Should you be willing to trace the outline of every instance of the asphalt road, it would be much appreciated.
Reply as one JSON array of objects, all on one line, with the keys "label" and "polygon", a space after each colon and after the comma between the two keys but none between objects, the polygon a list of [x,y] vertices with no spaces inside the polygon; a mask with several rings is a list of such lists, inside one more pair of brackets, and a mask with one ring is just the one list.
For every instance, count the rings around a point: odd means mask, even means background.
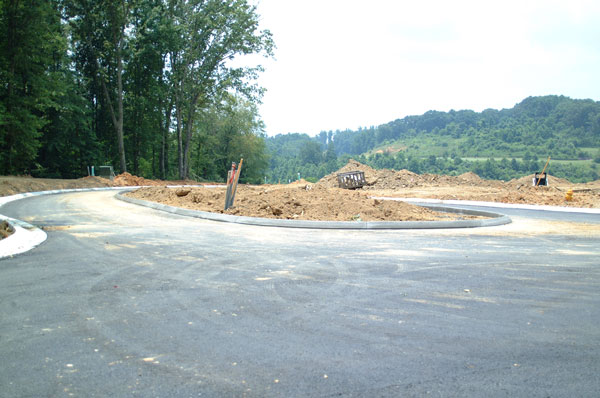
[{"label": "asphalt road", "polygon": [[45,228],[49,236],[45,243],[27,253],[0,261],[0,397],[222,397],[363,397],[446,396],[600,397],[600,236],[597,223],[587,227],[559,221],[551,227],[536,219],[534,229],[528,217],[515,217],[513,225],[462,230],[327,231],[248,226],[185,218],[114,200],[114,192],[94,192],[28,198],[2,206],[1,213]]}]

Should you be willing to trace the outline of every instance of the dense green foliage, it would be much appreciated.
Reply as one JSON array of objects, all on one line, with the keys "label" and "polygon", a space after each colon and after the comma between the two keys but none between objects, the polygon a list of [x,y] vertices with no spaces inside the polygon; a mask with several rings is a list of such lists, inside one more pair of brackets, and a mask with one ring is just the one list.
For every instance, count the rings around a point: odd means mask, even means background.
[{"label": "dense green foliage", "polygon": [[40,144],[40,137],[44,129],[51,129],[49,118],[44,117],[47,112],[51,112],[60,107],[60,81],[63,76],[60,71],[61,55],[65,48],[59,19],[49,2],[39,0],[27,2],[15,0],[2,0],[0,10],[0,97],[0,124],[2,128],[0,136],[0,174],[25,169],[35,161]]},{"label": "dense green foliage", "polygon": [[[267,144],[272,152],[270,181],[285,181],[297,178],[298,173],[309,180],[315,180],[344,165],[350,156],[375,168],[407,169],[418,173],[461,174],[470,170],[485,178],[506,180],[542,170],[548,155],[552,158],[549,171],[554,175],[578,182],[599,179],[598,166],[600,159],[600,103],[589,100],[575,100],[562,96],[528,97],[511,109],[495,110],[489,109],[479,113],[467,110],[444,112],[430,111],[420,116],[410,116],[376,127],[354,131],[323,132],[314,138],[298,134],[280,135],[269,139]],[[334,162],[332,147],[338,159]]]},{"label": "dense green foliage", "polygon": [[376,168],[408,169],[420,173],[460,174],[470,170],[485,178],[508,179],[541,170],[547,157],[551,156],[550,173],[576,181],[597,180],[600,161],[600,103],[590,100],[576,100],[561,96],[530,97],[510,109],[475,112],[467,110],[444,112],[431,111],[419,116],[408,116],[380,126],[350,131],[322,132],[314,138],[304,134],[286,134],[265,139],[256,106],[263,92],[255,83],[261,68],[238,67],[234,61],[247,54],[272,55],[273,43],[270,32],[259,30],[256,9],[245,0],[0,0],[0,174],[29,174],[45,177],[79,177],[85,175],[88,165],[113,164],[117,172],[128,171],[144,177],[170,179],[192,177],[209,180],[223,180],[231,162],[244,158],[242,182],[284,182],[302,177],[313,181],[342,167],[351,156]]},{"label": "dense green foliage", "polygon": [[258,181],[263,178],[268,164],[265,146],[255,104],[263,93],[255,83],[261,68],[236,67],[233,61],[246,54],[272,55],[273,43],[270,32],[259,30],[256,8],[244,0],[109,0],[100,2],[93,0],[0,0],[0,175],[29,173],[36,176],[75,177],[85,175],[88,165],[113,164],[118,172],[127,171],[147,177],[186,178],[192,174],[198,178],[223,179],[229,163],[243,155],[246,159],[241,181]]}]

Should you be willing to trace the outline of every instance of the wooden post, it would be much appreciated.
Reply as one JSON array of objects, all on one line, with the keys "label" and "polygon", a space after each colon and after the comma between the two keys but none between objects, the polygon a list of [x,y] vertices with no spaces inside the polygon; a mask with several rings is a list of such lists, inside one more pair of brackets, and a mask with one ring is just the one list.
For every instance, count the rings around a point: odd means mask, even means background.
[{"label": "wooden post", "polygon": [[232,187],[235,175],[236,166],[235,162],[232,162],[232,167],[230,171],[228,171],[226,196],[225,201],[224,210],[227,210],[230,206],[230,200],[232,192]]},{"label": "wooden post", "polygon": [[233,205],[234,201],[238,183],[241,172],[243,161],[243,157],[240,161],[239,166],[235,175],[235,178],[233,184],[232,194],[230,198],[230,202],[228,207],[234,206]]}]

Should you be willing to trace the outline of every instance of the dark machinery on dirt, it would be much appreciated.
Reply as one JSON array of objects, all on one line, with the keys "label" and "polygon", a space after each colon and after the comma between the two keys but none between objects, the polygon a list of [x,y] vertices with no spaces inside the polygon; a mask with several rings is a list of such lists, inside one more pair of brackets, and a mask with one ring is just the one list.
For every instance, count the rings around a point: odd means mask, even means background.
[{"label": "dark machinery on dirt", "polygon": [[364,172],[360,171],[350,171],[352,172],[341,173],[337,174],[338,184],[340,188],[349,189],[355,189],[362,188],[366,183],[364,175]]},{"label": "dark machinery on dirt", "polygon": [[548,184],[547,173],[543,172],[543,173],[536,172],[534,177],[533,180],[533,186],[548,186]]}]

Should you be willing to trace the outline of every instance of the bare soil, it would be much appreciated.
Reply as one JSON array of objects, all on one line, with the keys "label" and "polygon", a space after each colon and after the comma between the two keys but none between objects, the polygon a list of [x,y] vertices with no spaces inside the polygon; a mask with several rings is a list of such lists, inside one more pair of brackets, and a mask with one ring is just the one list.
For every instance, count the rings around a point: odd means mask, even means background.
[{"label": "bare soil", "polygon": [[72,189],[81,188],[104,187],[115,186],[110,180],[98,177],[88,177],[77,179],[48,179],[34,178],[27,176],[0,176],[0,196],[7,196],[21,193],[43,191],[59,189]]},{"label": "bare soil", "polygon": [[5,238],[9,236],[13,233],[14,233],[14,228],[5,220],[3,220],[0,224],[0,240]]},{"label": "bare soil", "polygon": [[[419,175],[406,170],[375,170],[352,159],[346,166],[313,184],[303,180],[285,185],[238,186],[234,208],[224,211],[225,188],[167,188],[166,185],[198,185],[196,181],[171,181],[149,180],[126,173],[119,175],[112,181],[98,177],[88,177],[75,180],[56,180],[25,177],[0,177],[0,197],[17,193],[57,189],[114,186],[147,186],[129,194],[134,197],[181,207],[205,211],[257,217],[308,220],[354,220],[373,221],[382,220],[397,221],[455,219],[462,216],[436,212],[402,202],[375,200],[371,196],[473,200],[509,203],[600,208],[600,180],[585,184],[576,184],[549,175],[549,187],[534,187],[532,183],[533,175],[525,176],[508,182],[485,180],[472,173],[455,176],[428,174]],[[367,185],[360,189],[352,190],[339,189],[336,174],[350,171],[363,171]],[[568,190],[573,190],[573,199],[567,202],[565,195]]]},{"label": "bare soil", "polygon": [[308,220],[347,221],[418,221],[463,219],[474,217],[454,214],[441,213],[403,202],[370,199],[367,192],[325,187],[302,182],[286,186],[238,186],[233,207],[224,211],[226,188],[179,188],[153,187],[143,188],[127,194],[135,198],[163,203],[173,206],[210,212],[266,218]]},{"label": "bare soil", "polygon": [[113,180],[95,176],[85,177],[77,179],[51,179],[35,178],[28,176],[0,176],[0,197],[27,192],[34,192],[61,189],[96,188],[101,187],[140,186],[190,185],[194,185],[199,183],[191,180],[181,181],[173,181],[151,180],[135,176],[126,172],[116,176]]},{"label": "bare soil", "polygon": [[[361,189],[368,192],[371,196],[406,197],[457,200],[468,200],[523,204],[530,204],[592,208],[600,208],[600,180],[582,184],[577,184],[549,175],[548,178],[549,186],[533,186],[533,174],[506,182],[494,180],[485,180],[473,173],[467,173],[457,176],[426,174],[421,175],[405,170],[396,171],[387,169],[375,170],[351,159],[348,164],[336,172],[322,178],[317,184],[327,187],[337,186],[337,173],[353,171],[363,171],[367,185]],[[573,198],[570,202],[565,199],[566,191],[573,189]]]}]

